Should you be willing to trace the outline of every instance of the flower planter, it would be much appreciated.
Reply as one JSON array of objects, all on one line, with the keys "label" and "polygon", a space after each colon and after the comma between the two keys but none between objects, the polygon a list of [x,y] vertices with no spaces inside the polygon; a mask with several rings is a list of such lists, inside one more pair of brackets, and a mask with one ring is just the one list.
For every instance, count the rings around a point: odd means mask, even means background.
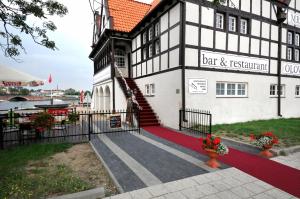
[{"label": "flower planter", "polygon": [[273,155],[270,151],[271,147],[272,149],[273,144],[268,144],[270,145],[264,145],[262,151],[260,152],[260,156],[264,157],[269,158],[273,157]]},{"label": "flower planter", "polygon": [[206,162],[207,165],[213,168],[217,168],[220,167],[220,163],[217,161],[217,157],[220,155],[215,151],[217,150],[210,149],[206,149],[205,147],[205,150],[210,159]]}]

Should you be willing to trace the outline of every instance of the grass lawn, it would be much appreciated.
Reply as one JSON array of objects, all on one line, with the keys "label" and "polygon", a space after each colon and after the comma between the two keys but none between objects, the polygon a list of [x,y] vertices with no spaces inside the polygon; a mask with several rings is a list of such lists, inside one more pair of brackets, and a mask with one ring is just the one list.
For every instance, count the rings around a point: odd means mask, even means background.
[{"label": "grass lawn", "polygon": [[257,135],[263,132],[271,131],[280,138],[280,142],[279,146],[283,147],[287,147],[296,145],[300,145],[300,118],[293,118],[289,119],[279,119],[265,120],[253,121],[242,123],[228,124],[212,125],[212,132],[216,135],[223,135],[237,139],[244,140],[249,140],[249,135],[252,133]]},{"label": "grass lawn", "polygon": [[[73,146],[70,144],[32,144],[34,145],[23,146],[12,149],[4,150],[0,151],[0,198],[42,198],[53,194],[62,193],[70,193],[85,190],[90,188],[90,185],[83,181],[79,178],[72,175],[71,169],[63,165],[57,165],[56,168],[50,168],[43,159],[47,158],[59,152],[62,152]],[[34,165],[35,160],[36,162],[40,165]]]}]

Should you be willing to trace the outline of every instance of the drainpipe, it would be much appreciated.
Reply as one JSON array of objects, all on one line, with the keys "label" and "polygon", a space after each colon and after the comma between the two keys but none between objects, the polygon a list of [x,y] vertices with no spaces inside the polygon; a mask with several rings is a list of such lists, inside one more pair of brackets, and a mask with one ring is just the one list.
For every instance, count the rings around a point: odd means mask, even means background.
[{"label": "drainpipe", "polygon": [[112,81],[113,93],[112,91],[113,95],[113,114],[115,111],[115,59],[114,44],[114,40],[115,39],[111,38],[111,75]]},{"label": "drainpipe", "polygon": [[[181,67],[182,72],[181,75],[181,79],[182,83],[181,87],[182,93],[182,108],[184,111],[186,107],[185,92],[185,23],[186,17],[185,19],[186,11],[185,3],[184,1],[180,1],[181,7],[181,14],[180,31],[180,41],[181,39],[180,48],[180,56],[179,60]],[[186,120],[184,112],[183,113],[183,120],[186,121]]]},{"label": "drainpipe", "polygon": [[278,111],[277,115],[280,117],[282,117],[281,110],[281,94],[280,96],[281,90],[281,73],[282,57],[282,22],[279,23],[278,34],[278,66],[277,71],[278,75],[278,79],[277,90],[278,90],[277,97],[277,106],[278,104],[277,111]]}]

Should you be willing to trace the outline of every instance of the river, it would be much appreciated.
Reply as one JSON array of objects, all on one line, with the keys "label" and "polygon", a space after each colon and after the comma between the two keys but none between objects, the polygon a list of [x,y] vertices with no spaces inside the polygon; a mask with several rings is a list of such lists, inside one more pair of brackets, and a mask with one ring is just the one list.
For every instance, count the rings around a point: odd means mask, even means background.
[{"label": "river", "polygon": [[[15,102],[5,101],[0,101],[0,110],[16,109],[28,109],[35,108],[34,104],[35,105],[48,104],[50,104],[50,100],[47,100],[43,101],[19,101]],[[73,104],[77,105],[78,104],[78,100],[63,101],[59,100],[54,100],[54,104]]]}]

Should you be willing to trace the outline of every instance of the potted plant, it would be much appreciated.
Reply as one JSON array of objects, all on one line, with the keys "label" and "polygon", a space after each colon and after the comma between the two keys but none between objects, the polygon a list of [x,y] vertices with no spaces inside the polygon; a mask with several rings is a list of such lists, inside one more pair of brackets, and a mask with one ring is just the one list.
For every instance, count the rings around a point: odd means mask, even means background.
[{"label": "potted plant", "polygon": [[31,118],[33,126],[36,131],[37,135],[37,137],[40,137],[42,132],[43,133],[46,130],[50,130],[54,124],[54,116],[46,112],[40,112],[42,113],[38,113],[32,116],[32,118]]},{"label": "potted plant", "polygon": [[208,134],[206,138],[204,139],[202,139],[202,146],[203,148],[207,153],[210,159],[206,162],[207,165],[213,168],[217,168],[221,165],[220,164],[217,160],[217,158],[219,155],[223,155],[228,154],[229,150],[227,146],[221,142],[221,138],[219,137],[215,137]]},{"label": "potted plant", "polygon": [[79,120],[79,116],[80,115],[76,114],[76,112],[72,112],[68,114],[68,120],[72,123],[74,123]]},{"label": "potted plant", "polygon": [[273,134],[273,132],[265,132],[259,135],[250,134],[250,141],[254,141],[254,145],[255,145],[261,148],[262,150],[260,153],[261,156],[269,158],[273,156],[273,155],[270,151],[274,144],[279,144],[278,137]]}]

